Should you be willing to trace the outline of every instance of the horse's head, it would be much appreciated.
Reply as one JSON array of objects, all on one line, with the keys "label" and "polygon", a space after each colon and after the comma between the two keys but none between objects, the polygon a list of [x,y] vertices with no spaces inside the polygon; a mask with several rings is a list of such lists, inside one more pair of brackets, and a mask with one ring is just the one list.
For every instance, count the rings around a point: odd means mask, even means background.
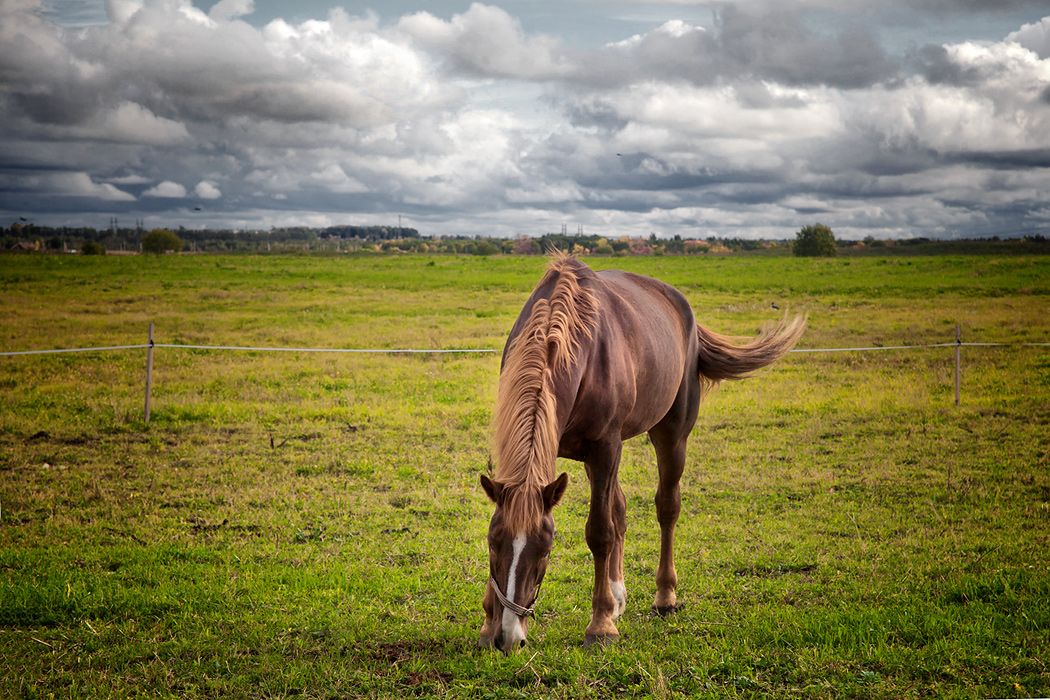
[{"label": "horse's head", "polygon": [[[481,475],[481,485],[496,507],[488,531],[489,561],[489,580],[483,604],[486,616],[481,641],[484,645],[491,644],[503,652],[512,652],[524,644],[528,625],[547,567],[555,533],[552,510],[562,497],[568,484],[568,474],[562,473],[560,477],[541,489],[505,485]],[[538,518],[520,518],[521,513],[539,514]],[[519,499],[529,499],[526,504]]]}]

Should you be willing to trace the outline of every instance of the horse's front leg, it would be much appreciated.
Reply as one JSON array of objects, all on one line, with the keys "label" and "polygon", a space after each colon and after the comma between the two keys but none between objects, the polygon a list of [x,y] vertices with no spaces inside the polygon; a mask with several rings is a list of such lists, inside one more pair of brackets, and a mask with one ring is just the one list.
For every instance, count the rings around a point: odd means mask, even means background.
[{"label": "horse's front leg", "polygon": [[483,601],[483,608],[485,615],[485,619],[479,634],[479,639],[478,643],[479,647],[489,647],[493,646],[495,636],[498,631],[498,622],[495,617],[495,596],[491,584],[487,584],[485,590]]},{"label": "horse's front leg", "polygon": [[618,482],[618,466],[623,443],[598,444],[589,453],[585,463],[591,484],[590,512],[586,525],[586,540],[593,556],[595,576],[592,598],[592,615],[585,634],[585,646],[597,642],[614,642],[620,637],[614,619],[622,613],[626,600],[626,591],[623,574],[623,546],[625,529],[625,500]]},{"label": "horse's front leg", "polygon": [[623,566],[626,528],[626,499],[617,479],[614,491],[612,507],[612,517],[615,537],[612,553],[610,559],[610,572],[609,579],[610,589],[616,603],[614,618],[623,614],[626,608],[627,596]]}]

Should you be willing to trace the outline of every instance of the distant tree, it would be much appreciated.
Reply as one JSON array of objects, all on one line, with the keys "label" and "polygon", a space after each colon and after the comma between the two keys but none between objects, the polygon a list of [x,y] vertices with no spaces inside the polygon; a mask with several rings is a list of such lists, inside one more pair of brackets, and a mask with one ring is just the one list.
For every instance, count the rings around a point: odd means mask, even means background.
[{"label": "distant tree", "polygon": [[181,238],[172,231],[165,229],[155,229],[146,234],[142,239],[142,250],[147,253],[162,254],[168,252],[178,252],[182,250],[184,244]]},{"label": "distant tree", "polygon": [[828,227],[818,223],[814,225],[806,226],[796,233],[796,239],[792,245],[793,256],[828,257],[834,256],[838,253],[832,230]]},{"label": "distant tree", "polygon": [[84,255],[106,255],[106,248],[100,243],[95,241],[86,241],[81,248],[81,253]]},{"label": "distant tree", "polygon": [[513,253],[521,255],[530,255],[541,253],[539,244],[528,236],[522,235],[514,242],[513,249]]},{"label": "distant tree", "polygon": [[474,255],[487,256],[499,253],[501,249],[497,248],[492,242],[483,239],[476,243],[472,252]]}]

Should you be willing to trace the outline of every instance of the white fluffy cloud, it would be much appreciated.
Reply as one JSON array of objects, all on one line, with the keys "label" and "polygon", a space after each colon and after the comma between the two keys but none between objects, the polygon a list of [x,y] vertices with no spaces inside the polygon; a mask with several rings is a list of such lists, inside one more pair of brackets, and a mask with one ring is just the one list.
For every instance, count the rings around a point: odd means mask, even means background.
[{"label": "white fluffy cloud", "polygon": [[0,173],[0,190],[14,193],[18,196],[24,198],[28,196],[37,195],[53,198],[67,197],[81,199],[95,199],[106,202],[134,202],[135,197],[110,183],[95,183],[88,173],[68,171],[46,173],[13,175],[6,173]]},{"label": "white fluffy cloud", "polygon": [[210,200],[219,199],[222,195],[221,191],[218,187],[217,184],[211,181],[201,181],[196,186],[194,190],[196,196],[202,199]]},{"label": "white fluffy cloud", "polygon": [[186,197],[187,193],[186,189],[183,185],[170,181],[165,181],[143,192],[143,196],[173,199],[181,199]]},{"label": "white fluffy cloud", "polygon": [[1007,36],[1007,40],[1014,42],[1034,52],[1042,59],[1050,59],[1050,17],[1044,17],[1038,22],[1026,24],[1016,31]]},{"label": "white fluffy cloud", "polygon": [[[86,224],[94,213],[169,216],[166,225],[179,225],[188,197],[206,201],[215,226],[384,222],[401,213],[427,233],[542,233],[573,221],[611,235],[656,231],[665,235],[787,236],[814,216],[847,235],[953,235],[1049,227],[1047,171],[1050,139],[1050,17],[1018,23],[1008,36],[937,43],[894,55],[857,19],[886,4],[820,0],[786,3],[749,0],[721,4],[716,25],[705,27],[677,18],[598,46],[577,47],[565,36],[538,33],[504,8],[477,2],[458,14],[418,12],[401,17],[353,16],[338,7],[322,20],[253,23],[253,0],[220,0],[206,13],[187,0],[105,0],[109,23],[72,30],[52,23],[39,0],[0,0],[0,215],[36,207],[35,220]],[[965,12],[945,0],[908,0],[897,7],[955,17]]]},{"label": "white fluffy cloud", "polygon": [[217,22],[224,22],[236,18],[251,14],[254,10],[254,0],[221,0],[211,8],[208,14],[209,18]]},{"label": "white fluffy cloud", "polygon": [[499,7],[475,3],[464,13],[455,15],[447,22],[424,11],[404,17],[397,27],[412,39],[449,63],[452,69],[480,75],[509,76],[526,79],[565,76],[572,72],[573,68],[560,43],[548,37],[527,37],[518,20]]}]

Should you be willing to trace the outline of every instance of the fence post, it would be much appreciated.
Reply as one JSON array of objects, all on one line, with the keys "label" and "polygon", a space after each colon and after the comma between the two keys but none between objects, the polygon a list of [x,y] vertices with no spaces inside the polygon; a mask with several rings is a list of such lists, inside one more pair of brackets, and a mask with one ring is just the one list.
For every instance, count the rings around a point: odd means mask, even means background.
[{"label": "fence post", "polygon": [[955,404],[958,408],[960,404],[960,385],[961,381],[960,377],[961,371],[960,365],[961,337],[961,326],[957,324],[955,328],[956,334],[956,340],[954,352],[955,368]]},{"label": "fence post", "polygon": [[148,424],[150,420],[152,376],[154,341],[154,323],[148,324],[148,342],[147,355],[146,378],[145,398],[144,421]]}]

